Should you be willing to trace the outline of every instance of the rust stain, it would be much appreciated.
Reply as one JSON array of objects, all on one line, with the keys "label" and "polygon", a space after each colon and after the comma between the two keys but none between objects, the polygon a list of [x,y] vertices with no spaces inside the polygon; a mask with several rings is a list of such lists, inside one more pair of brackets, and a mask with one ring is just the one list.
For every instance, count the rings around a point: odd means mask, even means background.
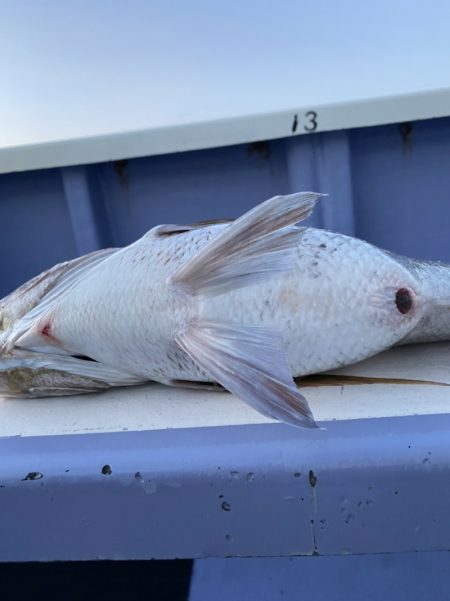
[{"label": "rust stain", "polygon": [[122,160],[118,160],[114,161],[113,166],[114,170],[116,173],[119,183],[124,190],[128,190],[129,183],[128,172],[128,160],[124,159]]},{"label": "rust stain", "polygon": [[257,141],[249,144],[248,149],[248,157],[254,156],[258,157],[266,161],[270,159],[271,155],[271,149],[269,143],[266,141]]},{"label": "rust stain", "polygon": [[425,385],[450,386],[450,384],[426,380],[420,380],[396,378],[390,378],[358,376],[344,375],[321,374],[295,378],[296,383],[304,387],[337,386],[349,385],[380,384],[411,385]]},{"label": "rust stain", "polygon": [[409,152],[412,148],[412,140],[413,124],[410,122],[405,122],[401,124],[399,129],[404,148],[405,151]]}]

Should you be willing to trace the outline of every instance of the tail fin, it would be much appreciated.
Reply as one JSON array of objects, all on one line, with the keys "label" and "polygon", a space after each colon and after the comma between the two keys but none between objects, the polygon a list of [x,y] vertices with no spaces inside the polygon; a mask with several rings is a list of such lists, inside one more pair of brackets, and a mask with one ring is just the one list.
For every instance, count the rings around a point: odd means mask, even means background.
[{"label": "tail fin", "polygon": [[172,283],[181,285],[192,294],[217,295],[238,287],[247,286],[263,278],[269,273],[287,271],[291,266],[302,230],[292,226],[310,215],[321,194],[304,192],[283,196],[276,196],[259,205],[239,218],[224,230],[172,276]]}]

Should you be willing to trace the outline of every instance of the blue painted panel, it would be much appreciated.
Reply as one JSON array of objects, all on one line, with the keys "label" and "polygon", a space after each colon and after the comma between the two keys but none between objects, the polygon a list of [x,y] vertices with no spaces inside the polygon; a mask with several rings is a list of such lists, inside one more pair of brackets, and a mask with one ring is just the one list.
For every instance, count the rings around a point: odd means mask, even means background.
[{"label": "blue painted panel", "polygon": [[329,422],[326,431],[307,431],[280,424],[60,436],[0,438],[0,561],[183,558],[243,556],[341,555],[371,553],[450,550],[450,522],[448,518],[450,491],[450,415]]},{"label": "blue painted panel", "polygon": [[276,194],[289,192],[290,188],[287,179],[284,141],[236,146],[225,148],[130,160],[126,165],[122,162],[115,163],[115,169],[109,164],[99,165],[99,174],[116,245],[128,244],[144,233],[151,227],[160,223],[186,223],[207,219],[236,217],[262,200]]},{"label": "blue painted panel", "polygon": [[450,260],[450,119],[439,119],[400,126],[396,125],[356,130],[350,134],[356,229],[359,236],[389,250],[426,259]]},{"label": "blue painted panel", "polygon": [[446,552],[337,557],[282,558],[214,559],[195,561],[189,601],[228,601],[232,600],[247,601],[362,601],[428,601],[434,599],[450,599],[450,554]]},{"label": "blue painted panel", "polygon": [[74,235],[65,201],[63,188],[58,169],[16,174],[8,174],[0,177],[0,226],[1,230],[0,241],[0,292],[2,296],[34,275],[58,262],[72,257],[77,254]]},{"label": "blue painted panel", "polygon": [[75,166],[73,167],[65,167],[60,170],[70,219],[76,244],[77,254],[85,254],[107,246],[111,246],[111,237],[109,223],[107,219],[104,200],[100,190],[98,178],[98,170],[88,166]]}]

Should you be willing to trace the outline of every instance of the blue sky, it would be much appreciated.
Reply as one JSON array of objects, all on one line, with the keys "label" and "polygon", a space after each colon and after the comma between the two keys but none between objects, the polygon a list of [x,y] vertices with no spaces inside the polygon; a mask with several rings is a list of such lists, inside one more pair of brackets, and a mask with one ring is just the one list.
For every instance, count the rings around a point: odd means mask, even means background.
[{"label": "blue sky", "polygon": [[4,146],[130,130],[309,106],[450,86],[450,2],[397,1],[380,0],[376,2],[320,0],[237,1],[189,0],[184,1],[50,0],[0,0],[0,64],[2,76],[0,91],[0,147]]}]

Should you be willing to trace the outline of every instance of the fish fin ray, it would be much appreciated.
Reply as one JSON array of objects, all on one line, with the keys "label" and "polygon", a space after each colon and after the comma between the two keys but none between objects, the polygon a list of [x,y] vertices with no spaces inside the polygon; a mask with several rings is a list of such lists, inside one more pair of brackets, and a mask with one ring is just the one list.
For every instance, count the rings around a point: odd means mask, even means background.
[{"label": "fish fin ray", "polygon": [[247,326],[223,324],[199,320],[177,334],[175,340],[180,347],[213,379],[261,413],[269,417],[297,426],[312,428],[316,426],[307,402],[294,383],[282,350],[281,337],[277,333],[258,326]]},{"label": "fish fin ray", "polygon": [[99,391],[113,387],[141,384],[146,380],[140,377],[92,361],[88,361],[69,356],[50,355],[43,353],[30,352],[17,349],[13,353],[0,358],[0,394],[4,396],[34,398],[38,397],[83,394]]},{"label": "fish fin ray", "polygon": [[182,285],[193,294],[197,293],[215,295],[240,287],[250,285],[271,273],[285,271],[292,267],[294,257],[302,230],[293,226],[309,216],[321,194],[309,192],[303,192],[284,196],[276,196],[262,203],[243,215],[222,231],[176,272],[171,279],[171,283]]},{"label": "fish fin ray", "polygon": [[118,249],[102,249],[66,262],[60,263],[34,277],[23,284],[1,300],[0,301],[0,322],[4,322],[3,327],[9,327],[41,302],[60,282],[71,278],[77,273],[84,270],[87,266],[91,267],[95,264],[102,261],[107,257],[114,253]]},{"label": "fish fin ray", "polygon": [[113,248],[99,250],[68,262],[59,264],[26,283],[0,302],[0,315],[9,316],[8,321],[12,322],[0,337],[0,350],[10,350],[17,344],[22,348],[35,351],[43,351],[61,354],[71,354],[68,350],[64,350],[58,341],[50,336],[44,336],[41,330],[52,311],[55,302],[65,294],[69,292],[72,286],[97,265],[119,250]]}]

